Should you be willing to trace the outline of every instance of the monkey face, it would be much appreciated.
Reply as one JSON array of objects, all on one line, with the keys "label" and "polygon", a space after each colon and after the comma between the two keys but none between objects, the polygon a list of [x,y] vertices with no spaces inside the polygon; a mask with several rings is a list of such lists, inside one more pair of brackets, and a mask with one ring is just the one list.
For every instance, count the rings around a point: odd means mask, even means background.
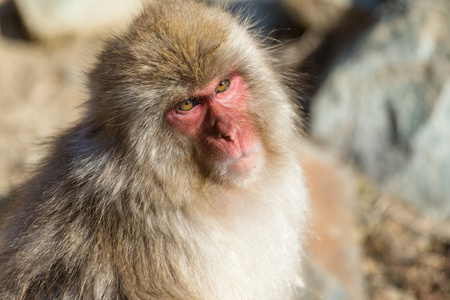
[{"label": "monkey face", "polygon": [[[205,8],[200,4],[195,2],[181,10],[176,6],[166,5],[147,10],[135,20],[134,27],[124,36],[119,36],[108,43],[99,58],[99,62],[90,74],[89,80],[92,96],[91,106],[96,123],[102,124],[102,130],[109,132],[103,136],[113,136],[114,140],[124,144],[123,148],[134,155],[124,154],[136,158],[135,164],[147,172],[158,173],[160,178],[171,178],[171,182],[187,181],[190,185],[197,178],[200,187],[208,178],[216,182],[243,185],[258,179],[265,167],[279,162],[290,139],[290,131],[286,129],[284,118],[292,118],[290,103],[285,102],[286,94],[270,64],[268,56],[261,50],[262,46],[245,30],[247,25],[241,25],[231,16],[215,8],[208,8],[199,16],[196,8]],[[197,18],[186,18],[194,14]]]},{"label": "monkey face", "polygon": [[244,177],[257,167],[261,156],[259,144],[259,140],[246,110],[246,101],[247,95],[242,77],[236,74],[221,80],[214,80],[202,90],[198,91],[188,98],[180,102],[178,106],[168,111],[166,117],[169,124],[180,133],[188,136],[198,145],[197,158],[199,164],[210,173],[230,177]]}]

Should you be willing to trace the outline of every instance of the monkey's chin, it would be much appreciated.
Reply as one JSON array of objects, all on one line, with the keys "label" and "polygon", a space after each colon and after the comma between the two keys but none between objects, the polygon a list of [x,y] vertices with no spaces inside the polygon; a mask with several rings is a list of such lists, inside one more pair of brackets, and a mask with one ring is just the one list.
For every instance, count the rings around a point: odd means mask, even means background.
[{"label": "monkey's chin", "polygon": [[239,158],[232,161],[231,162],[228,167],[231,172],[233,173],[240,174],[245,176],[246,174],[251,173],[255,168],[256,170],[258,159],[258,153],[256,152],[251,152],[253,153],[246,154]]},{"label": "monkey's chin", "polygon": [[220,176],[223,182],[232,182],[239,185],[242,185],[251,180],[258,172],[259,166],[261,165],[263,157],[261,152],[257,151],[254,151],[243,155],[239,158],[233,159],[224,164],[222,171]]}]

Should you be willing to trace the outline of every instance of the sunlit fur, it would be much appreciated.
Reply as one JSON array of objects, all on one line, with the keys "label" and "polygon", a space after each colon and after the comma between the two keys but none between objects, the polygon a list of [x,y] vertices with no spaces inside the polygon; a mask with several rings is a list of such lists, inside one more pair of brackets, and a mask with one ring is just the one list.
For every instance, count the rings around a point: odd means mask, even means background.
[{"label": "sunlit fur", "polygon": [[[15,205],[5,223],[0,246],[0,299],[290,299],[301,284],[300,273],[301,242],[305,225],[307,199],[296,150],[299,137],[297,130],[298,119],[294,105],[262,44],[248,32],[247,25],[221,10],[190,1],[162,1],[145,9],[126,33],[109,41],[89,75],[90,98],[85,115],[78,124],[55,139],[49,153],[31,179],[13,192],[10,198]],[[206,171],[199,167],[198,145],[188,137],[168,126],[164,114],[193,92],[202,88],[216,78],[224,78],[236,71],[242,76],[248,94],[247,111],[260,140],[260,157],[257,168],[245,178],[225,175],[218,163]]]}]

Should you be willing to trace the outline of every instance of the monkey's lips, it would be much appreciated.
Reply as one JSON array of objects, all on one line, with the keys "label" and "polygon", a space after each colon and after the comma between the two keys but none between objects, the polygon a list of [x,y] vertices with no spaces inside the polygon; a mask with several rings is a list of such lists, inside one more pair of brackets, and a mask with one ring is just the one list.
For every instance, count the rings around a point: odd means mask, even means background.
[{"label": "monkey's lips", "polygon": [[240,165],[251,164],[252,161],[256,159],[256,155],[257,155],[255,151],[251,151],[253,152],[245,153],[240,157],[231,161],[231,165]]},{"label": "monkey's lips", "polygon": [[259,166],[261,159],[261,146],[259,140],[253,140],[251,141],[247,139],[242,142],[235,141],[213,140],[210,143],[206,153],[208,153],[210,165],[213,169],[220,170],[219,174],[231,176],[244,177],[251,174]]},{"label": "monkey's lips", "polygon": [[236,175],[244,175],[250,172],[257,167],[260,154],[256,146],[249,151],[243,153],[237,158],[230,159],[227,163],[227,167],[228,171]]}]

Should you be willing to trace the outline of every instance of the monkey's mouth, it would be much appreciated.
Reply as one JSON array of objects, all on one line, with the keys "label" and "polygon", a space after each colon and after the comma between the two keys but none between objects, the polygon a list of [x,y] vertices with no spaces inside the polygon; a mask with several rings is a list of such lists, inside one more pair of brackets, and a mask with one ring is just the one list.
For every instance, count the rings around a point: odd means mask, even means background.
[{"label": "monkey's mouth", "polygon": [[260,157],[260,152],[257,146],[255,148],[242,154],[239,158],[233,159],[230,160],[227,165],[228,171],[232,173],[237,175],[241,175],[241,176],[249,173],[253,171],[252,170],[256,169],[259,163]]},{"label": "monkey's mouth", "polygon": [[256,151],[252,151],[252,152],[245,153],[240,157],[236,159],[232,160],[231,164],[240,163],[244,163],[253,156],[256,155]]}]

